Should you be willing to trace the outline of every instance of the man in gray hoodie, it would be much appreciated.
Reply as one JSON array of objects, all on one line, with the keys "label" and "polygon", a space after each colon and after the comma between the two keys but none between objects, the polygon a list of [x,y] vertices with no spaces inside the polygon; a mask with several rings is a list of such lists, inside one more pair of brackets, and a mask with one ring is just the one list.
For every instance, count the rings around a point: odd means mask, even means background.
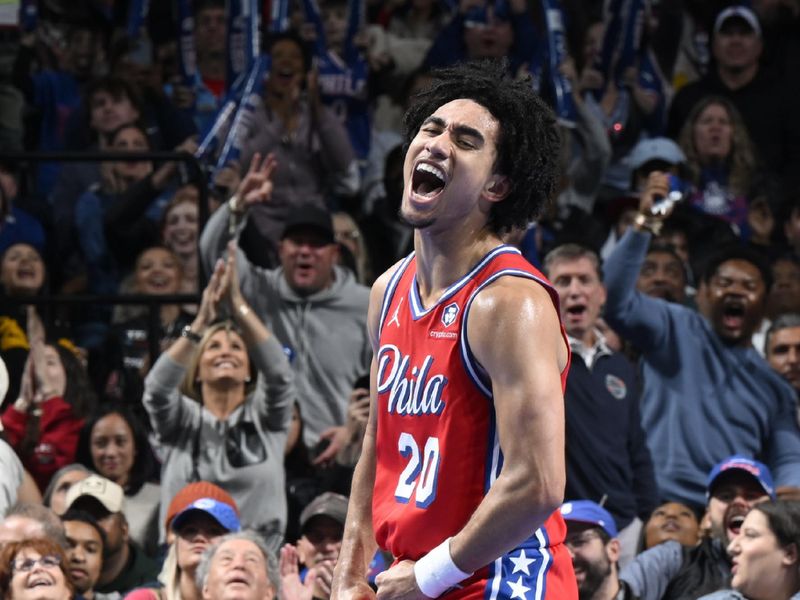
[{"label": "man in gray hoodie", "polygon": [[[351,271],[338,265],[338,250],[329,213],[315,205],[298,205],[290,209],[280,242],[279,252],[281,267],[266,269],[252,265],[241,249],[237,247],[237,267],[243,296],[284,346],[294,372],[303,427],[303,440],[310,449],[327,447],[315,458],[321,462],[333,459],[343,440],[349,396],[357,379],[369,372],[371,350],[366,329],[369,289],[357,282]],[[216,260],[223,255],[230,239],[238,237],[247,221],[247,211],[253,205],[268,201],[272,189],[271,176],[275,166],[274,158],[268,156],[263,161],[256,155],[233,197],[211,216],[202,234],[200,244],[201,258],[206,272],[210,272]]]}]

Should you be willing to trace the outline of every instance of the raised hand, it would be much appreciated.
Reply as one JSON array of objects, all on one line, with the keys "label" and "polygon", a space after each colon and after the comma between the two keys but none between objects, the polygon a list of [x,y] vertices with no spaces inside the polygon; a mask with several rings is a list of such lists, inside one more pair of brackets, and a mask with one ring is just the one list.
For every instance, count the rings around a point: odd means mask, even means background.
[{"label": "raised hand", "polygon": [[191,326],[192,331],[196,332],[200,332],[215,321],[218,315],[218,305],[225,291],[223,287],[226,267],[226,263],[223,259],[219,259],[216,264],[207,284],[203,291],[200,305],[198,309],[196,317]]},{"label": "raised hand", "polygon": [[52,397],[64,395],[64,381],[52,375],[53,371],[48,364],[57,359],[47,354],[45,341],[46,335],[44,326],[35,308],[31,305],[27,310],[27,333],[30,346],[29,359],[32,381],[34,387],[32,400],[37,404]]},{"label": "raised hand", "polygon": [[225,259],[224,268],[219,286],[220,292],[220,299],[224,299],[228,302],[230,309],[235,314],[246,303],[242,295],[238,275],[236,260],[236,242],[232,240],[227,244],[227,255]]},{"label": "raised hand", "polygon": [[321,450],[317,456],[312,460],[312,465],[324,467],[333,467],[337,454],[345,445],[348,435],[346,426],[334,426],[323,431],[320,435],[320,446]]},{"label": "raised hand", "polygon": [[313,570],[309,570],[304,581],[300,581],[299,570],[299,559],[297,549],[290,544],[286,544],[280,549],[279,570],[281,581],[281,595],[284,600],[311,600],[313,597],[314,586],[316,581],[316,574]]},{"label": "raised hand", "polygon": [[277,165],[277,161],[274,154],[270,153],[262,160],[260,153],[256,153],[252,159],[247,172],[239,184],[234,196],[232,208],[237,212],[246,211],[251,205],[269,202],[273,189],[272,175]]},{"label": "raised hand", "polygon": [[34,306],[29,306],[27,309],[27,323],[26,327],[29,344],[34,345],[43,344],[45,339],[45,330],[42,322]]},{"label": "raised hand", "polygon": [[638,213],[634,220],[634,227],[639,230],[644,229],[648,230],[654,235],[658,235],[665,219],[671,214],[674,207],[674,202],[668,199],[670,188],[669,174],[658,171],[653,171],[648,176],[645,187],[640,196]]}]

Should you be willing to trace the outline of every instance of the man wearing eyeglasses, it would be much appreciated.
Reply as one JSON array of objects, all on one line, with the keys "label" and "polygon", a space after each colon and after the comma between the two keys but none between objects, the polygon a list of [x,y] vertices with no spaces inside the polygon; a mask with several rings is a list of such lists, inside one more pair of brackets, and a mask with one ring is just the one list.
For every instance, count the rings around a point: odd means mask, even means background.
[{"label": "man wearing eyeglasses", "polygon": [[564,543],[572,556],[573,566],[577,582],[580,600],[638,600],[627,583],[618,579],[618,562],[621,552],[616,525],[612,515],[598,504],[588,500],[577,500],[564,503],[561,507],[561,513],[567,526],[567,535]]},{"label": "man wearing eyeglasses", "polygon": [[726,547],[739,532],[745,516],[754,505],[765,500],[776,500],[775,489],[770,471],[765,465],[748,457],[733,455],[714,466],[708,476],[706,514],[702,522],[707,524],[708,534],[696,547],[683,547],[676,541],[667,541],[642,553],[621,571],[620,578],[628,583],[641,600],[691,600],[729,586],[731,565]]}]

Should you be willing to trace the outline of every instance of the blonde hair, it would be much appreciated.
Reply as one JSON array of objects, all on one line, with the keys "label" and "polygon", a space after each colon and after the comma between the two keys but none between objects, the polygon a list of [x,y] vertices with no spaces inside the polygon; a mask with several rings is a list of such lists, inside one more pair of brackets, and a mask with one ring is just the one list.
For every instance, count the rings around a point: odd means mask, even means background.
[{"label": "blonde hair", "polygon": [[[351,215],[343,211],[338,211],[331,214],[335,234],[337,229],[337,221],[345,226],[353,234],[353,238],[358,249],[357,255],[353,256],[355,264],[357,280],[364,285],[372,279],[372,270],[369,252],[364,240],[364,236],[360,228]],[[336,241],[342,245],[344,243]]]},{"label": "blonde hair", "polygon": [[[204,331],[187,368],[185,376],[181,384],[181,393],[202,403],[201,383],[197,380],[200,360],[211,337],[220,330],[224,330],[229,333],[234,333],[244,341],[243,334],[233,321],[227,319],[213,324]],[[245,388],[244,392],[246,397],[254,390],[257,374],[254,364],[248,353],[248,358],[250,375],[249,380],[245,382]]]},{"label": "blonde hair", "polygon": [[694,134],[695,126],[701,115],[709,106],[716,105],[724,108],[732,125],[732,139],[730,155],[726,160],[729,171],[728,187],[737,195],[747,195],[750,190],[751,180],[756,168],[756,158],[753,144],[743,120],[738,110],[729,100],[720,96],[706,96],[693,106],[681,130],[679,137],[679,145],[687,157],[686,166],[694,184],[699,184],[701,167],[701,161],[695,145]]}]

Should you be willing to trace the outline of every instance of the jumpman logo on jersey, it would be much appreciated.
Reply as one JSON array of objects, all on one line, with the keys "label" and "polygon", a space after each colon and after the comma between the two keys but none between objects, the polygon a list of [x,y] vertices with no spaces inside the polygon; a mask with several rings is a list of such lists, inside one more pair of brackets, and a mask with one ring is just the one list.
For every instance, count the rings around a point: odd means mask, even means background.
[{"label": "jumpman logo on jersey", "polygon": [[395,323],[398,328],[401,327],[399,319],[399,311],[402,305],[404,298],[401,297],[399,302],[394,312],[392,317],[389,321],[387,325]]}]

